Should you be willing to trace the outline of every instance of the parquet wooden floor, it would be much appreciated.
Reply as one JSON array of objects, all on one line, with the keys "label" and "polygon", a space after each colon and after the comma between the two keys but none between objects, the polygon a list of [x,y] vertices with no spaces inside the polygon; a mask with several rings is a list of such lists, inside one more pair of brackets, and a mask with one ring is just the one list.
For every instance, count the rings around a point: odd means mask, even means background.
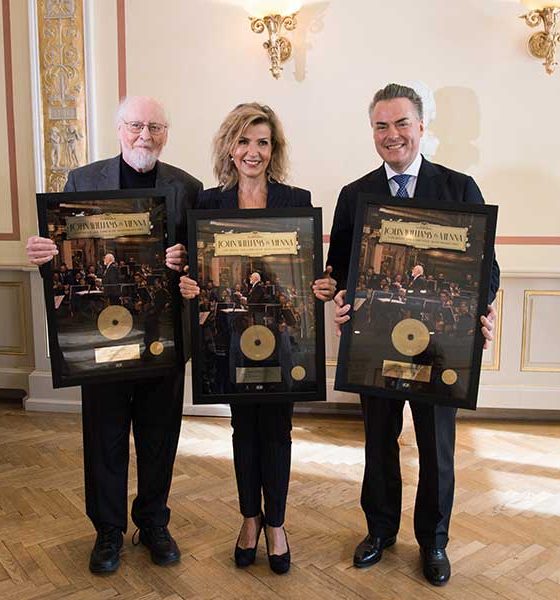
[{"label": "parquet wooden floor", "polygon": [[[184,419],[170,502],[172,510],[171,530],[184,552],[180,564],[163,569],[152,564],[144,547],[131,545],[132,528],[127,532],[120,570],[111,576],[94,576],[88,572],[88,560],[94,534],[84,513],[80,415],[33,413],[0,405],[0,600],[59,599],[179,600],[188,598],[391,599],[461,599],[560,600],[560,424],[464,421],[458,425],[456,498],[449,551],[454,573],[450,583],[444,588],[433,588],[423,580],[412,530],[412,512],[418,463],[410,417],[405,422],[401,457],[404,483],[402,527],[397,544],[385,552],[382,562],[362,571],[351,567],[353,549],[366,531],[359,501],[363,462],[362,422],[351,418],[295,417],[293,463],[287,523],[293,559],[291,573],[280,577],[269,572],[262,538],[255,566],[243,571],[235,568],[231,554],[240,523],[231,457],[231,431],[227,419],[190,417]],[[132,500],[135,473],[132,467],[130,492]]]}]

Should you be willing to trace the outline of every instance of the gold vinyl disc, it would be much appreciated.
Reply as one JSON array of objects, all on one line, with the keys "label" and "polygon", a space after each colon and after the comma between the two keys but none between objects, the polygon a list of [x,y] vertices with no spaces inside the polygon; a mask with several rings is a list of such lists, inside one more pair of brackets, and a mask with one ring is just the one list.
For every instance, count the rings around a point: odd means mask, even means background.
[{"label": "gold vinyl disc", "polygon": [[393,345],[397,351],[406,356],[415,356],[421,353],[428,347],[430,340],[430,336],[428,328],[419,320],[408,318],[401,321],[394,327],[391,334],[391,338]]},{"label": "gold vinyl disc", "polygon": [[300,365],[295,365],[291,370],[291,374],[292,378],[296,381],[300,381],[304,379],[306,376],[306,371],[304,367]]},{"label": "gold vinyl disc", "polygon": [[240,347],[243,354],[251,360],[258,361],[264,360],[270,357],[274,351],[276,342],[274,335],[270,329],[262,325],[253,325],[246,329],[241,336],[240,341]]},{"label": "gold vinyl disc", "polygon": [[149,349],[152,355],[158,356],[159,355],[164,351],[164,346],[162,342],[158,341],[155,341],[150,344]]},{"label": "gold vinyl disc", "polygon": [[98,317],[97,326],[100,333],[105,337],[112,340],[118,340],[128,335],[132,329],[133,325],[133,319],[132,315],[127,309],[122,306],[116,305],[111,305],[102,310]]},{"label": "gold vinyl disc", "polygon": [[458,378],[458,375],[456,371],[452,369],[447,369],[442,372],[441,378],[444,384],[448,385],[452,385],[456,383]]}]

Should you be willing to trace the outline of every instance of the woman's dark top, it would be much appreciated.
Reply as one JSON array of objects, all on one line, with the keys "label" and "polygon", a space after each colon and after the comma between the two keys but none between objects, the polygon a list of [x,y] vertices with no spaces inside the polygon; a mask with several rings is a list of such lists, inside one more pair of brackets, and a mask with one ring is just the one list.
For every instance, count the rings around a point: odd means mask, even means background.
[{"label": "woman's dark top", "polygon": [[[266,208],[311,207],[311,195],[309,191],[304,189],[275,182],[269,182]],[[238,187],[237,185],[230,189],[225,191],[218,187],[207,189],[200,192],[197,199],[196,208],[201,209],[216,209],[225,208],[238,209]]]}]

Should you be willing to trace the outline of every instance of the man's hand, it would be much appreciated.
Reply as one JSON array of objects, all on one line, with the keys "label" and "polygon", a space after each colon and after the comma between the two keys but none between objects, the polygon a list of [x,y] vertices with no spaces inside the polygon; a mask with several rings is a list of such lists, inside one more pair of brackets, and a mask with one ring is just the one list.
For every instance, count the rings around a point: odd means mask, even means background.
[{"label": "man's hand", "polygon": [[178,272],[181,272],[186,264],[186,260],[187,254],[185,247],[181,244],[176,244],[166,249],[166,256],[165,263],[167,267]]},{"label": "man's hand", "polygon": [[483,349],[487,349],[490,345],[490,343],[493,339],[493,335],[494,323],[497,314],[494,308],[490,305],[488,305],[487,316],[482,315],[480,318],[482,325],[481,330],[483,335],[485,339]]},{"label": "man's hand", "polygon": [[184,299],[190,300],[194,298],[200,294],[200,289],[197,282],[186,275],[188,272],[189,268],[186,264],[183,269],[186,274],[180,277],[179,289],[181,294]]},{"label": "man's hand", "polygon": [[334,298],[335,308],[335,318],[334,320],[336,328],[336,335],[340,337],[341,333],[341,325],[346,322],[350,320],[350,316],[347,314],[351,307],[350,304],[345,304],[346,290],[340,290]]},{"label": "man's hand", "polygon": [[40,266],[50,261],[54,256],[58,254],[58,250],[55,243],[50,239],[37,236],[32,236],[27,240],[26,250],[28,258],[32,264]]},{"label": "man's hand", "polygon": [[315,280],[312,287],[313,292],[317,299],[324,301],[322,302],[330,301],[334,296],[336,289],[336,280],[331,277],[332,270],[332,266],[327,266],[323,275],[323,278]]}]

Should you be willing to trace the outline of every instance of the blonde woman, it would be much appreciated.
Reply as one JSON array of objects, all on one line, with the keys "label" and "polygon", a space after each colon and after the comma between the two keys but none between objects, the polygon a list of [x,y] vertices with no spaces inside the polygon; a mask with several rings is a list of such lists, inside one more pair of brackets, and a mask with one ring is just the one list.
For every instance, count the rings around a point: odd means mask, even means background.
[{"label": "blonde woman", "polygon": [[[235,549],[235,562],[238,567],[246,567],[254,562],[260,532],[264,527],[270,568],[277,574],[286,573],[290,567],[290,553],[284,525],[291,462],[291,434],[293,405],[290,401],[281,403],[231,404],[234,461],[241,512],[243,521]],[[209,209],[228,208],[256,209],[267,208],[311,207],[311,195],[309,191],[284,184],[287,171],[287,144],[280,121],[270,107],[254,103],[240,104],[227,115],[214,139],[214,173],[220,185],[199,194],[197,208]],[[316,297],[325,302],[333,298],[336,283],[329,275],[314,282],[313,291]],[[201,292],[196,282],[185,276],[181,278],[180,290],[185,298],[192,299]]]}]

